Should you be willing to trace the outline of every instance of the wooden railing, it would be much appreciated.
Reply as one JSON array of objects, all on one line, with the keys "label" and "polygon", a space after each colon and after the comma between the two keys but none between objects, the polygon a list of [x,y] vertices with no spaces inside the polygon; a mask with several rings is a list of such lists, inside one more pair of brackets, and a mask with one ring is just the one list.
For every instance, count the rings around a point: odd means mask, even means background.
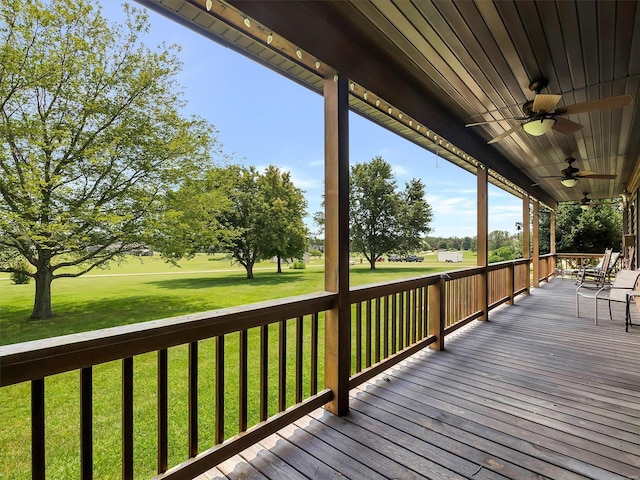
[{"label": "wooden railing", "polygon": [[557,254],[547,254],[540,256],[539,267],[539,276],[538,280],[547,282],[554,274],[555,276]]},{"label": "wooden railing", "polygon": [[598,254],[572,253],[557,253],[554,265],[557,270],[559,275],[563,275],[568,274],[568,275],[575,274],[576,271],[586,266],[596,265],[603,255],[602,253]]},{"label": "wooden railing", "polygon": [[[323,292],[299,297],[144,323],[0,347],[0,383],[2,387],[22,382],[31,382],[32,479],[48,478],[45,471],[45,377],[68,371],[79,370],[81,439],[80,443],[81,479],[93,478],[93,436],[100,433],[93,430],[93,393],[92,370],[99,363],[121,361],[122,457],[122,479],[134,478],[134,407],[133,394],[135,358],[148,352],[157,352],[157,471],[161,478],[192,478],[324,404],[332,398],[332,392],[326,389],[318,391],[319,351],[319,323],[323,312],[331,308],[336,300],[336,294]],[[184,375],[188,377],[188,460],[168,472],[168,349],[184,344],[188,349],[188,366]],[[198,377],[203,375],[199,366],[198,346],[207,338],[215,341],[215,409],[213,413],[215,420],[214,447],[201,451],[198,444]],[[225,440],[225,361],[225,347],[232,335],[237,335],[237,364],[234,369],[238,376],[238,436]],[[247,430],[249,367],[252,363],[251,377],[259,376],[259,400],[260,422]],[[307,352],[310,369],[306,388],[310,393],[306,399],[302,398],[303,328],[310,331]],[[295,405],[287,407],[287,360],[292,354],[295,358]],[[269,391],[277,390],[277,414],[267,419]],[[276,375],[270,375],[269,351],[271,345],[277,345]],[[295,325],[295,340],[293,349],[288,345],[287,334],[292,321]],[[273,343],[268,337],[269,325],[277,325],[278,336]],[[249,334],[260,339],[249,348]],[[277,381],[269,384],[268,377],[276,377]]]},{"label": "wooden railing", "polygon": [[[322,384],[324,313],[336,305],[338,294],[323,292],[309,295],[55,338],[0,347],[0,386],[31,382],[32,479],[45,478],[45,377],[64,372],[78,371],[81,479],[94,478],[93,442],[100,433],[93,429],[93,367],[106,362],[120,362],[122,478],[134,478],[134,363],[137,357],[155,351],[157,406],[157,467],[158,478],[193,478],[331,400],[336,392],[318,387]],[[349,388],[356,386],[424,347],[443,348],[445,336],[473,320],[488,315],[488,311],[528,290],[529,259],[429,275],[412,279],[353,288],[348,295],[351,308],[351,374]],[[188,451],[180,464],[169,469],[168,452],[168,350],[178,346],[187,350],[186,368],[188,407]],[[204,450],[199,445],[199,378],[210,373],[199,365],[199,348],[206,342],[214,342],[212,363],[214,379],[214,436]],[[231,416],[225,401],[226,371],[238,376],[237,406]],[[249,421],[253,401],[258,404],[259,419],[251,425]],[[237,421],[236,436],[226,422],[230,417]],[[230,357],[225,351],[227,345],[234,349],[232,366],[226,363]],[[292,357],[295,367],[288,371],[286,361]],[[55,401],[46,408],[47,414],[56,407]],[[487,292],[479,287],[487,284]]]}]

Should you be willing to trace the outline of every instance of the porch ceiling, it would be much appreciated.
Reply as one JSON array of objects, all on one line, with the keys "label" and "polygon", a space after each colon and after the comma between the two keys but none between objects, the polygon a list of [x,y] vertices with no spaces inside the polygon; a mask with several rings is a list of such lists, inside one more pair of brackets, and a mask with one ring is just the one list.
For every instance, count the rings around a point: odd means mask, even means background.
[{"label": "porch ceiling", "polygon": [[[640,183],[640,54],[640,3],[633,1],[600,2],[596,1],[460,1],[311,1],[214,0],[207,11],[207,0],[137,0],[147,6],[290,77],[314,90],[321,91],[323,77],[337,71],[356,82],[351,104],[352,109],[414,141],[472,172],[477,160],[497,173],[492,180],[503,177],[551,207],[558,201],[579,200],[586,191],[592,199],[615,197],[626,187],[635,191]],[[562,95],[558,107],[625,94],[633,96],[633,104],[624,108],[564,116],[584,127],[575,133],[566,135],[553,131],[535,138],[521,129],[497,143],[489,145],[485,142],[518,124],[508,119],[525,116],[522,105],[536,94],[529,89],[530,82],[543,76],[549,80],[549,87],[541,92]],[[557,179],[544,176],[561,175],[567,157],[575,157],[578,169],[618,175],[615,180],[580,179],[576,188],[564,188]],[[483,126],[464,128],[467,123],[503,119]],[[376,106],[373,99],[381,98],[383,105]],[[275,39],[268,45],[267,37],[270,32]],[[368,100],[361,97],[364,91],[370,92]]]}]

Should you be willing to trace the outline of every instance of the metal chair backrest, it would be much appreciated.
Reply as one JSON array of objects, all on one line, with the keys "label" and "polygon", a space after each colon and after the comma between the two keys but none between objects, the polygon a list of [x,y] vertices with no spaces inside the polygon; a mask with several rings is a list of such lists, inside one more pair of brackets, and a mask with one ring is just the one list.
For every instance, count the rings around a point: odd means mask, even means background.
[{"label": "metal chair backrest", "polygon": [[640,270],[621,270],[617,272],[609,293],[609,298],[615,301],[626,302],[626,293],[634,290],[640,276]]}]

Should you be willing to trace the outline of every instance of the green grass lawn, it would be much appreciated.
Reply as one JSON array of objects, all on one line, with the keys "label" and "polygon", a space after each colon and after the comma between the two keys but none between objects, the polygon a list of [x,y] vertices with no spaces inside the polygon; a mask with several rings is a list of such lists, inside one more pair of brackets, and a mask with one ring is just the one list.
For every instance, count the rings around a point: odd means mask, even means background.
[{"label": "green grass lawn", "polygon": [[[243,268],[231,264],[229,260],[220,256],[213,257],[198,255],[193,259],[180,262],[180,268],[168,265],[158,257],[131,257],[127,262],[77,278],[62,278],[52,282],[52,303],[55,316],[51,319],[36,321],[28,319],[32,309],[35,286],[33,282],[27,285],[14,285],[6,277],[0,280],[0,345],[56,336],[216,309],[299,295],[323,290],[324,280],[323,260],[312,260],[305,270],[293,270],[284,265],[282,274],[276,273],[276,265],[270,262],[261,262],[255,266],[255,279],[247,280]],[[435,254],[431,254],[421,263],[400,263],[378,262],[376,270],[370,270],[366,260],[359,264],[359,258],[355,257],[356,265],[351,266],[351,286],[373,283],[475,265],[475,257],[469,254],[462,264],[438,263]]]},{"label": "green grass lawn", "polygon": [[[203,255],[181,263],[181,268],[170,267],[156,257],[132,258],[120,265],[75,279],[58,279],[52,285],[52,298],[55,317],[45,321],[29,321],[35,285],[13,285],[5,278],[0,280],[0,344],[6,344],[221,308],[298,295],[323,290],[324,277],[323,260],[312,261],[305,270],[294,270],[284,266],[282,275],[276,273],[274,264],[266,261],[257,265],[254,280],[246,280],[244,270],[219,257],[211,258]],[[79,478],[79,372],[70,372],[46,378],[47,479]],[[94,444],[95,479],[119,478],[120,458],[120,361],[94,367]],[[0,406],[0,478],[30,479],[30,394],[29,383],[2,388]],[[156,353],[149,353],[135,357],[134,401],[135,405],[135,478],[148,478],[154,475],[156,438]],[[171,466],[185,459],[187,452],[187,347],[181,346],[169,349],[169,459]],[[415,276],[474,265],[476,257],[468,256],[463,264],[438,264],[435,255],[426,255],[423,263],[379,263],[377,270],[371,271],[365,261],[351,266],[350,282],[353,286]],[[200,441],[201,450],[212,446],[214,400],[214,341],[204,340],[199,347]],[[228,335],[226,340],[225,431],[228,436],[237,433],[237,335]],[[270,327],[270,371],[269,414],[275,414],[277,407],[277,325]],[[258,420],[258,375],[250,376],[250,425]],[[294,366],[292,362],[287,368],[288,406],[294,403]],[[293,352],[295,322],[288,322],[288,351]],[[250,333],[250,349],[258,349],[257,330]],[[256,355],[250,355],[249,371],[257,371]],[[305,366],[305,395],[308,394],[308,365]],[[319,375],[321,385],[323,373],[321,368]]]}]

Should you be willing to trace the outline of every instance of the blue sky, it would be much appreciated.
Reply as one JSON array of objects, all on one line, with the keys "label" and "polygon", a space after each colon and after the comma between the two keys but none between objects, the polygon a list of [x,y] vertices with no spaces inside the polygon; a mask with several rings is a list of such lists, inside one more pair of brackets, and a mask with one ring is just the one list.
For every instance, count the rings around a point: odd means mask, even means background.
[{"label": "blue sky", "polygon": [[[218,139],[225,154],[233,156],[235,161],[260,168],[272,164],[290,172],[294,184],[306,192],[309,216],[320,209],[323,190],[323,101],[322,97],[241,55],[201,36],[149,10],[150,33],[142,41],[151,48],[163,43],[180,45],[183,70],[177,81],[184,87],[184,98],[189,102],[184,114],[201,116],[214,125],[219,132]],[[350,114],[350,163],[363,163],[379,155],[392,165],[399,187],[412,178],[420,178],[426,186],[427,199],[433,209],[432,236],[472,236],[476,234],[476,177],[421,148],[355,114]],[[489,196],[489,230],[506,230],[515,234],[515,222],[521,220],[522,200],[490,185]],[[120,1],[101,2],[104,14],[110,21],[121,21],[124,17]]]}]

